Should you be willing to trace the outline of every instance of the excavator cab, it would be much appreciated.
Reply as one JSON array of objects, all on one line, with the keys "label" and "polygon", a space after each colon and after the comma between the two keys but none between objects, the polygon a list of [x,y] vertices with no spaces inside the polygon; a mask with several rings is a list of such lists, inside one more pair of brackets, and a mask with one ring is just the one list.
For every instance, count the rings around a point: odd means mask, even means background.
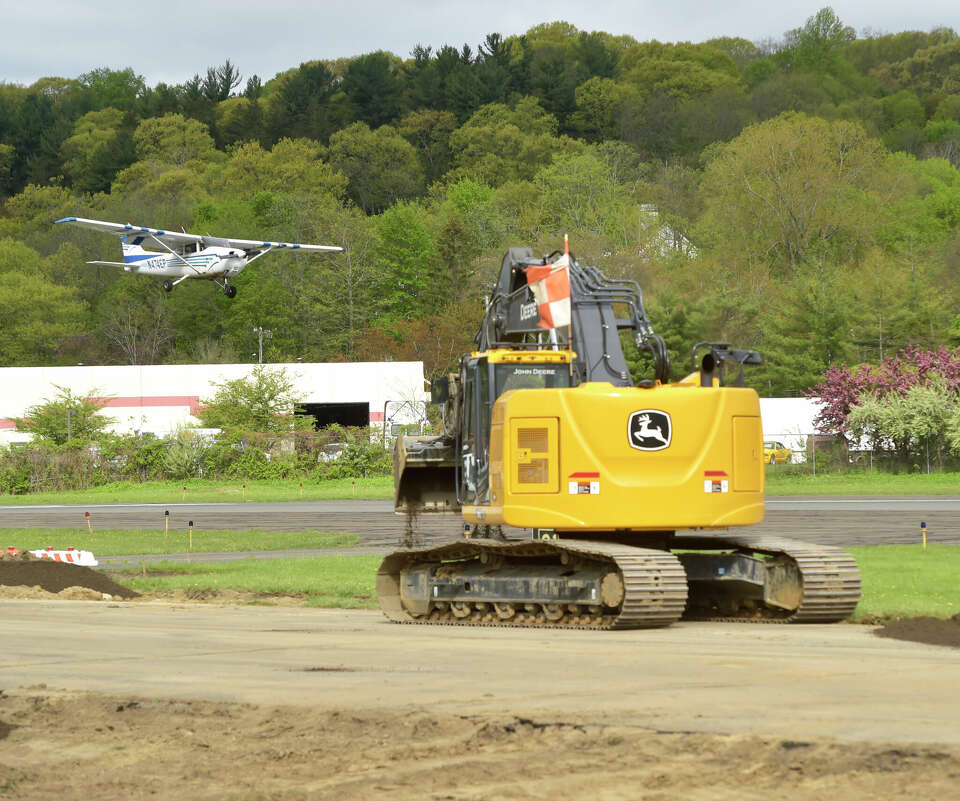
[{"label": "excavator cab", "polygon": [[462,404],[461,408],[462,422],[458,430],[459,438],[455,449],[459,459],[458,501],[460,505],[488,504],[490,495],[490,439],[493,408],[498,398],[508,392],[524,389],[554,389],[572,386],[575,378],[571,369],[571,353],[564,351],[518,351],[501,349],[472,355],[461,364]]},{"label": "excavator cab", "polygon": [[498,398],[505,393],[522,389],[566,388],[575,385],[577,377],[571,367],[573,355],[568,351],[549,350],[545,351],[496,349],[489,351],[472,353],[461,360],[459,374],[435,379],[431,384],[431,401],[442,405],[444,432],[438,436],[399,436],[394,445],[395,512],[411,515],[436,512],[459,512],[464,505],[489,503],[489,453],[492,410]]}]

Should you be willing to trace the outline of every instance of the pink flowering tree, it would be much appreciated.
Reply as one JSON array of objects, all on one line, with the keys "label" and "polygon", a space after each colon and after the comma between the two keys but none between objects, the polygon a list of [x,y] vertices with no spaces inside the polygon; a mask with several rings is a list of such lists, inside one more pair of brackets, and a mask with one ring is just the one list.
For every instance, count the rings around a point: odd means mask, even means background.
[{"label": "pink flowering tree", "polygon": [[821,408],[814,422],[818,432],[842,437],[848,433],[848,419],[851,408],[860,404],[865,398],[873,397],[881,402],[889,396],[905,397],[913,386],[944,385],[949,393],[960,397],[960,347],[952,349],[942,346],[937,350],[925,351],[915,347],[908,347],[894,357],[888,357],[879,365],[859,365],[850,369],[844,364],[828,368],[823,378],[806,396],[820,401]]}]

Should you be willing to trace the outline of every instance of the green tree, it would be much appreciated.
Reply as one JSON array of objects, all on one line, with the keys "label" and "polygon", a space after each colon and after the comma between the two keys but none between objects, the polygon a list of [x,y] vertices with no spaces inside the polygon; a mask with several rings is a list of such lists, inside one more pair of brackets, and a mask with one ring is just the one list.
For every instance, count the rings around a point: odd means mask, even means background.
[{"label": "green tree", "polygon": [[455,115],[447,111],[436,111],[427,109],[408,113],[400,122],[398,128],[401,135],[414,146],[418,154],[425,173],[425,178],[428,185],[439,179],[450,167],[451,162],[450,135],[458,128]]},{"label": "green tree", "polygon": [[73,135],[64,141],[61,149],[64,169],[76,190],[84,192],[94,192],[107,190],[117,172],[131,163],[134,157],[132,140],[129,131],[125,126],[123,113],[113,107],[87,113],[77,121]]},{"label": "green tree", "polygon": [[340,88],[345,94],[350,105],[353,119],[364,123],[373,128],[395,121],[400,115],[403,99],[400,73],[401,61],[391,54],[381,50],[352,59],[344,72]]},{"label": "green tree", "polygon": [[[530,94],[537,97],[541,105],[560,120],[565,120],[575,108],[575,91],[577,86],[590,76],[578,60],[579,31],[569,23],[559,21],[539,25],[529,30],[524,38],[524,48],[527,54]],[[601,71],[608,71],[605,64],[600,66]]]},{"label": "green tree", "polygon": [[[109,205],[104,217],[131,220],[137,223],[153,222],[165,228],[180,229],[191,224],[194,209],[209,199],[212,183],[195,162],[181,167],[177,167],[151,160],[136,162],[118,174],[111,188],[110,196],[106,201]],[[116,255],[116,241],[110,249],[111,261]],[[99,247],[106,247],[106,243],[101,235]]]},{"label": "green tree", "polygon": [[844,121],[829,122],[799,114],[790,114],[746,128],[740,136],[722,148],[705,169],[703,187],[707,222],[716,227],[709,234],[728,257],[742,262],[766,264],[780,272],[813,262],[830,254],[835,262],[842,262],[859,251],[870,239],[887,198],[877,195],[877,189],[885,189],[881,174],[885,154],[879,142],[870,138],[860,125]]},{"label": "green tree", "polygon": [[645,92],[658,92],[676,101],[682,101],[709,94],[721,89],[734,90],[740,86],[739,74],[731,58],[720,50],[708,54],[704,48],[685,45],[660,46],[658,53],[651,52],[645,57],[637,61],[636,65],[624,72],[623,80]]},{"label": "green tree", "polygon": [[7,366],[52,364],[60,361],[59,349],[64,341],[83,327],[85,309],[73,288],[55,285],[44,277],[41,271],[39,254],[19,242],[4,239],[0,241],[0,274],[4,289],[0,296],[0,317],[3,321],[4,335],[0,340],[0,364]]},{"label": "green tree", "polygon": [[856,439],[865,438],[875,450],[893,449],[904,462],[929,459],[941,465],[946,451],[952,447],[955,424],[960,408],[957,393],[948,388],[945,381],[940,378],[933,381],[915,384],[903,393],[889,393],[880,400],[874,395],[863,395],[857,404],[852,406],[847,417],[848,432]]},{"label": "green tree", "polygon": [[18,156],[13,168],[13,188],[18,190],[28,184],[47,184],[62,174],[59,155],[62,143],[72,132],[75,120],[90,109],[86,91],[76,80],[57,78],[43,78],[32,85],[18,104],[15,131],[8,141],[15,146]]},{"label": "green tree", "polygon": [[212,103],[216,103],[224,101],[231,97],[233,90],[239,86],[242,80],[239,70],[227,59],[223,64],[217,67],[209,67],[202,83],[201,93]]},{"label": "green tree", "polygon": [[356,349],[359,335],[374,317],[377,302],[375,293],[379,280],[375,255],[379,244],[376,219],[367,216],[354,207],[348,206],[331,217],[328,227],[334,240],[345,248],[344,252],[333,256],[317,266],[317,282],[324,315],[321,333],[328,346],[325,358],[361,358]]},{"label": "green tree", "polygon": [[960,122],[960,94],[952,94],[945,97],[938,103],[932,119],[938,121],[942,121],[951,120],[955,122]]},{"label": "green tree", "polygon": [[843,69],[843,57],[845,45],[856,37],[851,28],[845,27],[832,8],[824,7],[814,15],[808,18],[804,27],[787,34],[788,41],[792,41],[792,47],[788,48],[784,56],[789,59],[791,66],[796,69],[820,73],[835,74]]},{"label": "green tree", "polygon": [[0,274],[10,274],[14,272],[24,274],[37,272],[41,259],[37,252],[22,242],[9,238],[0,239]]},{"label": "green tree", "polygon": [[947,95],[960,93],[960,39],[954,38],[950,40],[917,50],[914,55],[878,69],[875,74],[890,92],[907,88],[916,93],[921,99],[942,97]]},{"label": "green tree", "polygon": [[30,432],[41,440],[57,445],[76,444],[95,441],[113,421],[100,413],[106,402],[103,398],[82,397],[73,394],[69,388],[54,385],[58,392],[57,396],[30,407],[26,411],[23,418],[13,418],[18,430]]},{"label": "green tree", "polygon": [[224,148],[239,142],[259,141],[264,135],[263,105],[256,100],[245,97],[233,97],[219,103],[216,108],[216,129],[218,144]]},{"label": "green tree", "polygon": [[605,237],[615,249],[623,248],[628,238],[628,232],[635,218],[636,207],[625,190],[611,180],[610,173],[603,161],[593,153],[588,151],[580,154],[557,156],[552,163],[538,171],[534,182],[543,197],[544,219],[551,233],[558,236],[566,232],[587,233]]},{"label": "green tree", "polygon": [[208,160],[215,156],[215,144],[206,125],[196,120],[187,118],[179,114],[169,114],[162,117],[143,120],[136,129],[133,136],[135,151],[138,159],[151,159],[181,167],[191,160]]},{"label": "green tree", "polygon": [[594,76],[579,85],[575,91],[576,110],[570,116],[568,123],[572,131],[590,141],[599,141],[618,138],[621,131],[622,113],[625,102],[639,94],[635,87],[619,83],[608,77]]},{"label": "green tree", "polygon": [[9,193],[12,187],[12,173],[16,158],[16,149],[11,145],[0,142],[0,200]]},{"label": "green tree", "polygon": [[380,215],[378,223],[380,245],[377,250],[377,260],[382,270],[379,295],[382,311],[392,319],[412,319],[421,317],[433,310],[429,307],[434,299],[433,273],[436,260],[436,244],[425,223],[423,210],[414,204],[401,201]]},{"label": "green tree", "polygon": [[842,274],[840,269],[818,264],[815,269],[803,273],[786,283],[781,293],[768,294],[759,322],[762,335],[758,348],[764,357],[764,365],[750,373],[751,382],[773,396],[802,393],[815,385],[827,368],[833,364],[849,361],[854,352],[850,334],[852,312],[849,301],[842,291]]},{"label": "green tree", "polygon": [[302,399],[295,389],[295,378],[284,368],[274,368],[264,365],[256,365],[248,376],[212,383],[216,390],[212,398],[201,400],[200,419],[205,427],[219,428],[229,435],[238,435],[250,432],[282,432],[312,424],[312,420],[294,414]]},{"label": "green tree", "polygon": [[449,186],[446,192],[446,201],[437,211],[439,219],[455,217],[469,239],[469,248],[473,256],[479,256],[482,252],[497,248],[501,245],[507,232],[508,225],[495,201],[495,191],[485,183],[464,178]]},{"label": "green tree", "polygon": [[112,346],[116,360],[126,364],[158,364],[169,350],[173,337],[169,322],[169,308],[158,287],[145,291],[144,281],[132,279],[115,282],[100,301],[97,308],[100,336]]},{"label": "green tree", "polygon": [[922,49],[956,40],[958,35],[951,29],[940,26],[929,31],[906,31],[894,34],[874,35],[867,34],[847,43],[844,48],[845,57],[863,74],[868,74],[910,58]]},{"label": "green tree", "polygon": [[659,220],[673,232],[676,246],[680,244],[679,237],[691,238],[693,225],[702,212],[702,197],[699,191],[700,173],[679,163],[652,166],[641,189],[643,196],[655,204]]},{"label": "green tree", "polygon": [[295,138],[307,138],[323,142],[340,126],[336,111],[331,101],[338,88],[338,78],[328,66],[320,61],[301,64],[299,68],[290,71],[278,78],[269,97],[266,125],[267,137],[272,143],[284,137]]},{"label": "green tree", "polygon": [[960,405],[959,403],[951,415],[947,422],[945,431],[947,440],[949,444],[951,453],[956,456],[960,456]]},{"label": "green tree", "polygon": [[686,161],[689,157],[700,153],[707,147],[714,143],[729,141],[739,135],[746,125],[756,120],[756,116],[751,108],[748,95],[739,88],[718,88],[707,95],[687,100],[676,108],[674,150]]},{"label": "green tree", "polygon": [[345,175],[349,181],[348,194],[355,203],[367,213],[375,213],[383,210],[398,200],[414,198],[424,192],[424,174],[414,147],[393,128],[386,125],[372,131],[365,123],[357,122],[333,134],[330,139],[329,158],[331,166]]},{"label": "green tree", "polygon": [[143,76],[137,75],[130,67],[116,71],[104,66],[90,71],[79,76],[80,83],[87,87],[92,101],[96,109],[112,108],[124,111],[133,107],[139,97],[146,93],[146,85]]},{"label": "green tree", "polygon": [[331,196],[339,199],[344,196],[347,185],[347,178],[324,159],[326,149],[317,143],[307,139],[281,139],[268,151],[256,142],[247,142],[234,149],[221,174],[222,188],[228,193],[249,200],[262,192],[278,193],[295,197],[327,198]]},{"label": "green tree", "polygon": [[[291,249],[273,254],[259,261],[236,278],[239,293],[233,301],[219,301],[224,315],[224,329],[232,347],[245,356],[257,350],[250,331],[260,325],[273,331],[270,349],[264,355],[271,361],[302,359],[309,361],[342,358],[344,343],[349,337],[343,318],[352,311],[362,317],[371,307],[361,275],[369,269],[369,248],[344,219],[358,213],[345,208],[330,197],[309,195],[294,196],[262,191],[248,204],[241,204],[240,208],[252,208],[254,227],[284,241],[300,241],[338,244],[357,251],[348,254],[313,254]],[[344,303],[344,295],[353,291],[354,306]],[[348,273],[351,289],[346,284]]]},{"label": "green tree", "polygon": [[521,100],[512,108],[502,104],[491,104],[480,109],[462,126],[450,136],[450,144],[454,154],[455,171],[459,177],[467,177],[483,181],[494,188],[508,181],[531,180],[537,170],[551,161],[554,155],[560,152],[576,152],[582,149],[582,145],[565,137],[556,137],[558,125],[556,118],[544,111],[535,98],[528,97]]},{"label": "green tree", "polygon": [[787,73],[775,72],[757,83],[751,92],[749,106],[752,111],[759,120],[768,120],[789,112],[800,112],[812,115],[819,115],[833,100],[820,77],[812,73],[802,72],[793,72]]},{"label": "green tree", "polygon": [[[68,226],[51,226],[52,221],[78,213],[78,202],[73,193],[61,186],[42,186],[30,185],[18,194],[8,199],[3,206],[3,213],[0,217],[0,238],[7,237],[16,239],[43,254],[53,251],[65,240],[75,235],[66,230]],[[87,237],[87,241],[94,241],[96,237]]]}]

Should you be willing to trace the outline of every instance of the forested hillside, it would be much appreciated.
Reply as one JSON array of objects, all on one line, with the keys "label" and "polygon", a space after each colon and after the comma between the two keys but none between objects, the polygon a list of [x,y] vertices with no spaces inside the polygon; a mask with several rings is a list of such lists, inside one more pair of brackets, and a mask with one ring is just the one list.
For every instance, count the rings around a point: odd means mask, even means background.
[{"label": "forested hillside", "polygon": [[[828,7],[775,42],[725,38],[697,44],[648,42],[546,22],[517,37],[478,33],[478,46],[420,46],[405,58],[385,51],[301,64],[268,80],[242,74],[239,62],[206,68],[182,85],[147,86],[135,69],[101,68],[74,78],[47,77],[28,87],[0,83],[0,365],[251,361],[259,326],[271,331],[264,357],[274,361],[423,359],[434,374],[470,343],[505,247],[527,245],[545,253],[560,247],[565,232],[578,259],[640,283],[654,324],[670,345],[676,375],[684,374],[694,342],[723,339],[760,350],[768,363],[749,377],[763,394],[797,393],[811,387],[830,364],[878,361],[911,344],[925,349],[960,342],[960,37],[951,29],[857,37]],[[50,223],[72,215],[229,236],[345,245],[336,256],[283,253],[258,261],[236,279],[239,295],[230,301],[212,284],[188,281],[167,296],[156,281],[84,261],[119,258],[115,238]]]}]

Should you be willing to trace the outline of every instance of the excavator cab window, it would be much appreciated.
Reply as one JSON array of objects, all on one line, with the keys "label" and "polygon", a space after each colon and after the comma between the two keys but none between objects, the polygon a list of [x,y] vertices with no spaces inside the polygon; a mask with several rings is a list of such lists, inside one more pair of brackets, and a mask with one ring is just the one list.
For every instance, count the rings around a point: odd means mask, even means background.
[{"label": "excavator cab window", "polygon": [[488,454],[493,397],[490,392],[490,366],[485,358],[465,362],[462,376],[463,390],[463,422],[460,446],[461,472],[460,500],[464,503],[487,503],[489,487],[489,467]]},{"label": "excavator cab window", "polygon": [[508,391],[518,389],[568,387],[573,384],[570,368],[565,364],[499,364],[495,365],[496,397]]}]

